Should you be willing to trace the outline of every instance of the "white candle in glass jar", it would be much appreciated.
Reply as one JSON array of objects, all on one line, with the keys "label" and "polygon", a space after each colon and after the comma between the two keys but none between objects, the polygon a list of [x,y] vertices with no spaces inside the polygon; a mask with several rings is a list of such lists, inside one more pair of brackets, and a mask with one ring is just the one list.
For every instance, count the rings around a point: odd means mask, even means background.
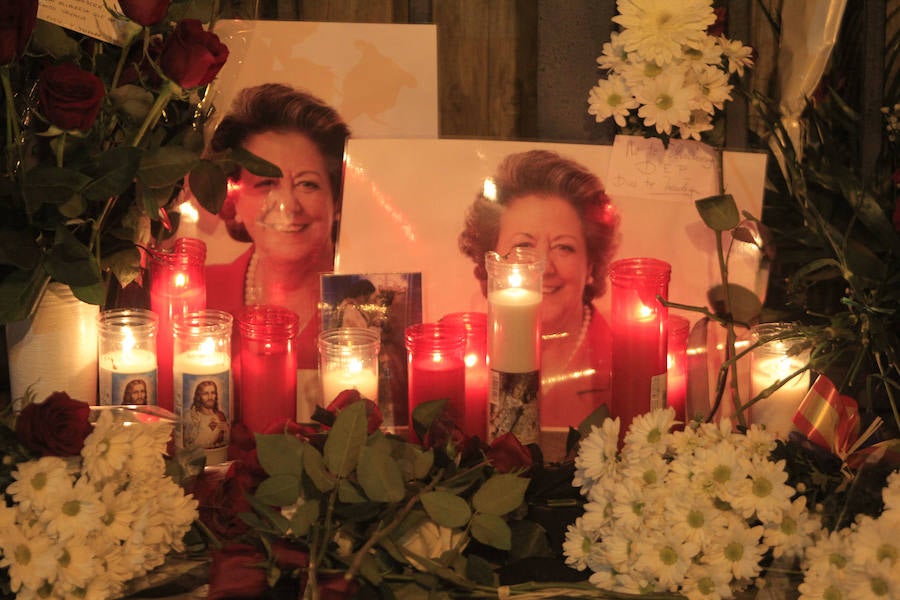
[{"label": "white candle in glass jar", "polygon": [[[208,464],[222,463],[227,457],[227,446],[230,434],[231,407],[230,392],[232,384],[231,358],[228,353],[218,350],[212,339],[198,347],[175,355],[173,359],[173,380],[174,402],[176,413],[180,417],[182,425],[176,428],[176,445],[180,448],[196,445],[206,448]],[[188,439],[191,434],[192,412],[196,398],[203,388],[214,384],[215,396],[215,406],[206,408],[219,415],[215,426],[225,429],[221,440],[210,441],[205,439],[195,441]]]},{"label": "white candle in glass jar", "polygon": [[[767,430],[773,433],[780,439],[785,439],[793,428],[793,417],[809,389],[809,371],[800,374],[785,383],[768,397],[757,401],[750,409],[753,424],[765,425]],[[780,379],[784,379],[803,368],[806,364],[795,357],[779,356],[768,358],[758,358],[754,356],[751,368],[751,397],[755,397]]]},{"label": "white candle in glass jar", "polygon": [[377,403],[378,393],[378,376],[374,368],[366,368],[361,360],[355,359],[344,359],[341,364],[331,367],[326,367],[322,373],[323,402],[327,405],[331,403],[340,392],[349,389],[356,389],[365,398]]},{"label": "white candle in glass jar", "polygon": [[540,363],[540,319],[541,297],[540,292],[517,287],[510,287],[491,291],[488,295],[488,326],[494,330],[488,332],[488,354],[491,370],[508,373],[525,373],[538,370]]},{"label": "white candle in glass jar", "polygon": [[[153,388],[157,378],[157,358],[155,353],[147,349],[125,348],[105,353],[99,358],[100,405],[127,404],[156,404]],[[126,397],[130,392],[129,385],[138,379],[143,382],[143,397]]]}]

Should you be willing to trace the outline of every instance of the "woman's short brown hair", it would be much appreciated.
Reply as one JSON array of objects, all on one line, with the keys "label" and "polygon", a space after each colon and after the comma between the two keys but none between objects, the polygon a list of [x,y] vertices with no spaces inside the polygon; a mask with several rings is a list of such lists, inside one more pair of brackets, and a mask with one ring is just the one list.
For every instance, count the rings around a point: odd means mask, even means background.
[{"label": "woman's short brown hair", "polygon": [[[217,127],[210,141],[210,152],[217,153],[243,146],[249,137],[266,132],[298,132],[308,137],[315,145],[325,159],[334,200],[340,198],[344,144],[350,135],[350,129],[337,112],[318,97],[283,84],[269,83],[245,88],[240,91],[229,111]],[[235,208],[231,200],[227,200],[220,213],[231,236],[240,241],[252,241],[242,223],[235,220]],[[239,169],[228,175],[233,179],[237,179],[240,173]]]},{"label": "woman's short brown hair", "polygon": [[583,296],[585,302],[589,302],[605,292],[609,264],[617,247],[619,218],[604,190],[601,180],[585,167],[554,152],[543,150],[533,150],[507,156],[499,166],[493,180],[496,197],[488,199],[482,191],[467,210],[464,227],[458,238],[459,249],[476,263],[475,276],[486,281],[485,253],[496,249],[499,233],[500,217],[505,207],[518,198],[530,195],[541,197],[557,196],[570,203],[581,219],[584,229],[590,274]]}]

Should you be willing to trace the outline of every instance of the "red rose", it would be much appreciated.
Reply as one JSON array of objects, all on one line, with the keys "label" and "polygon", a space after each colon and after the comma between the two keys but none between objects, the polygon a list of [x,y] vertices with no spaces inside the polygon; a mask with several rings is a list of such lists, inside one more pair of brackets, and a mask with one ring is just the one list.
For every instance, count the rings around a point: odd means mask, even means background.
[{"label": "red rose", "polygon": [[239,598],[261,598],[266,596],[268,590],[267,573],[264,565],[266,558],[264,554],[253,546],[242,544],[233,544],[218,550],[210,552],[211,562],[208,575],[208,592],[207,599],[212,600],[221,600]]},{"label": "red rose", "polygon": [[253,462],[258,462],[255,452],[256,448],[256,443],[254,434],[244,423],[235,423],[232,427],[227,454],[228,460],[243,460]]},{"label": "red rose", "polygon": [[235,461],[228,465],[207,467],[196,480],[192,491],[199,504],[198,508],[200,520],[216,535],[222,539],[234,539],[250,528],[238,515],[252,511],[252,507],[245,496],[253,494],[260,483],[267,478],[267,474],[258,464],[242,461]]},{"label": "red rose", "polygon": [[358,583],[354,580],[349,580],[344,578],[343,574],[330,574],[321,576],[318,581],[319,593],[320,600],[344,600],[356,597],[359,587]]},{"label": "red rose", "polygon": [[19,414],[16,424],[16,432],[20,443],[33,452],[45,456],[78,456],[84,445],[84,440],[91,432],[92,426],[89,420],[90,408],[87,403],[71,398],[64,392],[55,392],[42,402],[29,404]]},{"label": "red rose", "polygon": [[38,0],[15,0],[0,2],[0,65],[7,65],[18,59],[23,53],[29,38],[35,26],[38,7]]},{"label": "red rose", "polygon": [[274,561],[278,567],[285,570],[306,569],[309,565],[309,552],[283,539],[277,539],[271,542],[271,550]]},{"label": "red rose", "polygon": [[171,0],[119,0],[119,4],[124,14],[131,20],[143,26],[149,26],[157,24],[166,16],[169,6]]},{"label": "red rose", "polygon": [[331,402],[327,408],[328,411],[336,415],[345,408],[356,402],[362,400],[366,403],[367,425],[367,433],[370,434],[379,429],[383,421],[383,416],[379,408],[376,403],[369,399],[363,399],[358,390],[354,389],[348,389],[343,391]]},{"label": "red rose", "polygon": [[87,131],[93,125],[101,106],[105,93],[103,82],[99,78],[71,63],[64,63],[48,67],[41,73],[38,84],[38,94],[42,112],[52,124],[64,130],[76,130]]},{"label": "red rose", "polygon": [[501,473],[506,473],[517,470],[522,470],[530,468],[533,462],[532,456],[529,450],[522,445],[512,433],[506,433],[492,441],[489,449],[486,454],[486,458],[491,462],[495,470]]},{"label": "red rose", "polygon": [[215,78],[226,61],[229,53],[228,49],[215,34],[204,30],[200,21],[195,19],[185,19],[180,22],[173,33],[167,39],[159,59],[160,68],[168,78],[183,88],[191,88],[206,85]]}]

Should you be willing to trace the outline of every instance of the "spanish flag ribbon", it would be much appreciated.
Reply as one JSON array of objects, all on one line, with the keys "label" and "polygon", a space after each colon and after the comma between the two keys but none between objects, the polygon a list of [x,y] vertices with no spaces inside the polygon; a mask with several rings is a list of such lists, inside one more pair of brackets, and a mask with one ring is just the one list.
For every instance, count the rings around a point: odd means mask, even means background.
[{"label": "spanish flag ribbon", "polygon": [[824,375],[819,375],[803,400],[793,418],[794,426],[812,442],[832,452],[848,467],[855,469],[866,463],[873,463],[886,460],[893,464],[900,464],[900,439],[887,440],[860,450],[860,446],[884,423],[878,416],[861,435],[860,432],[860,417],[857,402],[851,397],[840,394],[832,382]]}]

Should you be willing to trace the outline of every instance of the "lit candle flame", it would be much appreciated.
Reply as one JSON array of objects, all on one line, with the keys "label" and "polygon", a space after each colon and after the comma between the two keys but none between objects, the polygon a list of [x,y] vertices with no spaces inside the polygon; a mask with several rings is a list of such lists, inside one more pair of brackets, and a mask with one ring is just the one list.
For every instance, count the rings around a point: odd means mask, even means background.
[{"label": "lit candle flame", "polygon": [[441,353],[440,352],[436,352],[432,354],[432,358],[433,362],[437,363],[442,362],[443,358]]},{"label": "lit candle flame", "polygon": [[472,367],[476,365],[478,361],[478,357],[475,353],[470,353],[466,355],[464,360],[466,367]]},{"label": "lit candle flame", "polygon": [[187,283],[187,276],[183,273],[177,273],[174,279],[174,283],[175,287],[180,288],[186,287]]},{"label": "lit candle flame", "polygon": [[508,280],[510,287],[522,287],[522,276],[518,271],[514,271],[513,273],[509,275]]},{"label": "lit candle flame", "polygon": [[359,373],[363,371],[363,365],[362,361],[357,358],[351,358],[348,364],[347,372],[352,374]]}]

